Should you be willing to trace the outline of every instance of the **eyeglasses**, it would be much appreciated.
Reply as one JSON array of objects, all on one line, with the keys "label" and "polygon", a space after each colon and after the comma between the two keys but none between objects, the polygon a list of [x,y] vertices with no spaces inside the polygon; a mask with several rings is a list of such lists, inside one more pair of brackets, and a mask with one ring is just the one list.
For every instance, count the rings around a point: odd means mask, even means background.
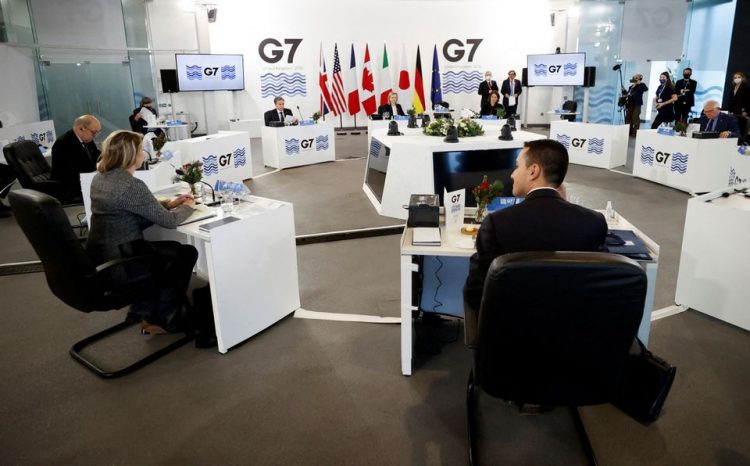
[{"label": "eyeglasses", "polygon": [[98,130],[93,130],[87,127],[82,128],[84,129],[90,133],[91,133],[92,137],[95,137],[100,131],[101,133],[101,128],[97,129]]}]

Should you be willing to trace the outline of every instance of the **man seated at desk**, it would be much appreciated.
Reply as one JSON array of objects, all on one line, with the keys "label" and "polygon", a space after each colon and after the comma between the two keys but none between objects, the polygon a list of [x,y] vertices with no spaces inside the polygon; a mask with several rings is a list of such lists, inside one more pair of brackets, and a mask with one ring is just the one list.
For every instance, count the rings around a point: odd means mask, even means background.
[{"label": "man seated at desk", "polygon": [[397,115],[402,116],[406,116],[401,106],[398,102],[398,94],[395,92],[391,92],[388,97],[388,103],[385,104],[378,107],[378,114],[384,119],[389,119]]},{"label": "man seated at desk", "polygon": [[493,213],[486,217],[479,230],[476,245],[477,252],[471,257],[468,277],[464,289],[465,319],[465,343],[470,346],[474,344],[478,317],[485,279],[492,261],[497,257],[511,252],[545,251],[598,251],[603,248],[608,228],[604,216],[592,210],[568,202],[560,195],[564,190],[562,184],[568,168],[568,154],[566,148],[557,141],[547,139],[526,142],[516,161],[516,167],[512,174],[514,196],[527,198],[523,202]]},{"label": "man seated at desk", "polygon": [[290,117],[294,121],[296,121],[291,110],[285,108],[285,102],[283,97],[277,96],[274,100],[275,109],[270,110],[265,112],[264,116],[265,126],[271,126],[270,123],[273,122],[284,122],[287,116]]},{"label": "man seated at desk", "polygon": [[97,118],[91,115],[84,115],[79,117],[74,121],[73,128],[57,138],[52,147],[52,156],[51,179],[61,182],[66,190],[68,200],[72,202],[80,202],[82,196],[80,182],[80,174],[96,171],[98,158],[101,153],[94,142],[94,138],[103,129]]},{"label": "man seated at desk", "polygon": [[713,132],[719,132],[719,138],[739,137],[739,127],[736,119],[733,115],[721,113],[720,104],[714,100],[708,100],[703,107],[703,112],[699,120],[700,126],[700,131]]}]

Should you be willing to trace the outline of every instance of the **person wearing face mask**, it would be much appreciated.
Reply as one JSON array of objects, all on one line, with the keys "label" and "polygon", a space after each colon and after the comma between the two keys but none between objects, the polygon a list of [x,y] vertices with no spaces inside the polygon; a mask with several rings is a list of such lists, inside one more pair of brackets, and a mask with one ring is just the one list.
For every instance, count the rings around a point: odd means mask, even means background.
[{"label": "person wearing face mask", "polygon": [[734,72],[732,82],[732,87],[729,104],[729,111],[736,115],[747,117],[750,110],[750,87],[743,72]]},{"label": "person wearing face mask", "polygon": [[484,76],[485,80],[480,83],[478,90],[478,94],[481,95],[480,109],[488,103],[490,94],[492,92],[498,92],[499,88],[497,82],[492,79],[492,74],[490,71],[486,71]]},{"label": "person wearing face mask", "polygon": [[675,105],[675,116],[678,121],[688,122],[688,118],[692,108],[694,105],[694,96],[697,86],[697,81],[691,79],[692,69],[688,67],[683,70],[683,79],[678,80],[675,84],[675,91],[679,97]]},{"label": "person wearing face mask", "polygon": [[678,96],[674,89],[668,72],[660,73],[659,80],[660,84],[656,91],[655,98],[656,102],[655,107],[657,111],[657,115],[652,124],[651,129],[656,129],[663,123],[669,123],[675,121],[675,113],[674,104],[677,100]]},{"label": "person wearing face mask", "polygon": [[641,118],[641,108],[643,104],[643,94],[648,91],[648,87],[642,82],[643,78],[641,74],[636,74],[630,80],[631,84],[627,92],[626,102],[625,107],[626,107],[625,122],[630,125],[629,132],[631,137],[635,137],[640,126]]}]

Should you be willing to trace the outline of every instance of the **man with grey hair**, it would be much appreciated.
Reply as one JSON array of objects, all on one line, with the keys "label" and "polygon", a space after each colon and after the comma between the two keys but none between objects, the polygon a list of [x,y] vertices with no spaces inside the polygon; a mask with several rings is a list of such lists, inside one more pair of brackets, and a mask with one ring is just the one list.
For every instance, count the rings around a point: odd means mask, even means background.
[{"label": "man with grey hair", "polygon": [[719,103],[715,100],[707,100],[703,106],[703,112],[699,120],[700,126],[700,130],[706,132],[718,132],[720,138],[739,137],[739,129],[737,121],[734,115],[722,113]]},{"label": "man with grey hair", "polygon": [[95,171],[100,152],[94,141],[97,134],[102,131],[102,126],[98,119],[91,115],[83,115],[75,119],[72,129],[57,138],[52,147],[52,164],[51,179],[61,182],[65,188],[68,202],[79,202],[82,198],[80,182],[80,174]]},{"label": "man with grey hair", "polygon": [[291,110],[285,108],[285,102],[283,97],[277,95],[273,101],[276,108],[265,112],[264,117],[265,126],[271,126],[270,122],[284,122],[287,116],[293,117],[293,114]]},{"label": "man with grey hair", "polygon": [[648,91],[648,87],[642,82],[643,77],[639,72],[630,79],[631,84],[627,92],[626,105],[625,123],[630,125],[629,133],[631,137],[635,137],[640,126],[641,118],[640,116],[643,103],[643,94]]}]

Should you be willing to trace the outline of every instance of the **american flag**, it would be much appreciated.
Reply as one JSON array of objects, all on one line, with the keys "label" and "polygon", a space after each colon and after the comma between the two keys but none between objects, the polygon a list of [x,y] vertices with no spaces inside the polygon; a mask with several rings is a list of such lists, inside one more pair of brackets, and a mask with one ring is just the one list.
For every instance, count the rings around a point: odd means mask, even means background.
[{"label": "american flag", "polygon": [[333,79],[332,90],[332,108],[335,114],[344,114],[347,108],[347,105],[341,71],[341,69],[337,45],[335,45],[334,54]]}]

